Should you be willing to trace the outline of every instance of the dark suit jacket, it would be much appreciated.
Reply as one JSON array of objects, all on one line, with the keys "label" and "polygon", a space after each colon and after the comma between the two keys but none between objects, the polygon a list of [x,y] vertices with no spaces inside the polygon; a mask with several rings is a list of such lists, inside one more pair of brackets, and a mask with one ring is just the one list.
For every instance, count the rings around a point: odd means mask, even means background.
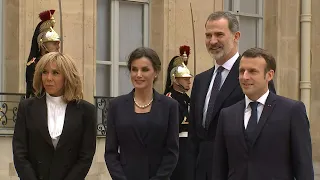
[{"label": "dark suit jacket", "polygon": [[147,120],[147,136],[141,137],[140,133],[141,127],[136,124],[133,96],[133,91],[129,94],[117,97],[111,101],[108,116],[106,141],[105,158],[106,163],[111,176],[115,180],[168,180],[175,167],[178,160],[179,145],[178,140],[179,138],[178,133],[178,103],[174,100],[168,97],[161,95],[154,91],[154,98],[150,113],[151,118]]},{"label": "dark suit jacket", "polygon": [[15,168],[21,180],[76,180],[84,179],[91,165],[96,146],[96,111],[94,106],[86,101],[82,100],[79,103],[73,102],[68,103],[66,110],[65,120],[63,130],[56,148],[54,149],[51,138],[48,131],[47,120],[47,115],[46,96],[42,98],[32,98],[21,101],[19,105],[18,113],[13,138],[13,151]]},{"label": "dark suit jacket", "polygon": [[309,129],[309,124],[304,105],[303,103],[282,97],[274,94],[270,92],[257,126],[254,133],[252,146],[247,146],[244,134],[244,121],[245,99],[232,106],[222,110],[220,114],[219,123],[215,143],[213,167],[213,180],[295,180],[314,180],[314,175],[312,161],[312,156],[311,139]]},{"label": "dark suit jacket", "polygon": [[[239,65],[241,56],[239,56],[229,73],[220,90],[215,101],[212,118],[210,123],[208,129],[206,129],[202,126],[203,116],[203,112],[204,104],[206,96],[214,70],[214,67],[206,71],[195,76],[192,89],[191,95],[189,121],[188,147],[190,155],[189,169],[188,170],[189,175],[188,177],[193,180],[201,180],[206,179],[206,172],[211,174],[212,166],[212,162],[213,142],[215,137],[218,120],[218,116],[221,109],[232,105],[245,98],[240,86],[238,78],[239,74]],[[273,92],[276,92],[272,81],[269,85],[269,89]]]}]

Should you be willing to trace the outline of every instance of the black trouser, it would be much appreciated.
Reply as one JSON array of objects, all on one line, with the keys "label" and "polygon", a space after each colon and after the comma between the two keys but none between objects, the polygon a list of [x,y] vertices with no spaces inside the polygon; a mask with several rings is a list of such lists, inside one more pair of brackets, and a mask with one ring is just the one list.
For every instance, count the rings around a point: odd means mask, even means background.
[{"label": "black trouser", "polygon": [[174,180],[183,180],[187,179],[187,171],[186,173],[187,167],[187,147],[187,137],[180,137],[179,140],[179,157],[177,165],[175,169],[172,174],[171,178],[169,179]]},{"label": "black trouser", "polygon": [[28,81],[30,82],[27,82],[26,93],[26,98],[29,98],[34,96],[33,82],[32,81]]}]

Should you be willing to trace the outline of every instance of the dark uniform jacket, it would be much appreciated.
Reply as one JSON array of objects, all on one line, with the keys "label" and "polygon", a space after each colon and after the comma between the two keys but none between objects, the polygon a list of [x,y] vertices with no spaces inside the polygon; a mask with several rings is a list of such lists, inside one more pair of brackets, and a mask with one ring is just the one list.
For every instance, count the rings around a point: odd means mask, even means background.
[{"label": "dark uniform jacket", "polygon": [[188,125],[187,117],[189,113],[190,98],[186,93],[182,93],[177,91],[172,88],[170,88],[170,91],[165,95],[172,98],[178,101],[179,105],[179,132],[187,132],[188,130],[187,124]]},{"label": "dark uniform jacket", "polygon": [[34,58],[32,59],[27,62],[26,73],[26,82],[27,86],[26,91],[26,97],[28,98],[34,96],[33,85],[33,78],[35,70],[36,65],[40,58]]}]

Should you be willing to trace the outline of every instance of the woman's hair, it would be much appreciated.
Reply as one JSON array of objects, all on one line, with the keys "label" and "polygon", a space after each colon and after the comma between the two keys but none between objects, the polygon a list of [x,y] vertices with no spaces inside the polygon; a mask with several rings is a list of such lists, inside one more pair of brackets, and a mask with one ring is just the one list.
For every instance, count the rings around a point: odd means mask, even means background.
[{"label": "woman's hair", "polygon": [[35,91],[35,96],[39,98],[43,97],[45,92],[45,90],[43,86],[42,78],[42,74],[46,65],[49,63],[56,63],[57,68],[64,77],[65,82],[64,83],[62,99],[67,103],[74,100],[77,101],[81,101],[79,100],[83,98],[82,85],[82,84],[78,70],[74,61],[70,56],[63,54],[59,52],[51,52],[46,54],[38,61],[38,62],[36,66],[33,81],[33,87]]},{"label": "woman's hair", "polygon": [[171,80],[170,73],[174,66],[173,64],[175,59],[180,56],[175,56],[170,60],[167,70],[167,76],[165,88],[164,95],[166,95],[170,90],[171,84],[172,84]]},{"label": "woman's hair", "polygon": [[158,55],[153,49],[145,47],[140,47],[136,49],[129,55],[129,58],[127,66],[128,70],[131,71],[131,66],[133,61],[140,58],[145,57],[150,60],[155,71],[158,73],[161,71],[161,63],[160,59]]}]

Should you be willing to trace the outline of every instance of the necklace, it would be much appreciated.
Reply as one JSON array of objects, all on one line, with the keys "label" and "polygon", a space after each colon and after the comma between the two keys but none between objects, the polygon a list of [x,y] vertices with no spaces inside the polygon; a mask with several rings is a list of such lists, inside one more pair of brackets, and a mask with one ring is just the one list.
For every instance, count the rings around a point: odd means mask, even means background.
[{"label": "necklace", "polygon": [[151,105],[152,101],[153,103],[153,97],[150,102],[144,105],[142,105],[138,104],[134,96],[134,102],[136,106],[142,109],[144,109]]}]

